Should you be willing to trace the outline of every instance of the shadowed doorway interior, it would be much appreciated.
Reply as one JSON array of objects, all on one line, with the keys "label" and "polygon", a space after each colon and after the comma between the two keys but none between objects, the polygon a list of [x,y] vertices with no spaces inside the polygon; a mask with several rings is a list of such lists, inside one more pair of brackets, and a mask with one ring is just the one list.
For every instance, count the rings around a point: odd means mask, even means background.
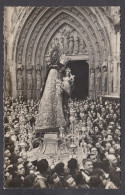
[{"label": "shadowed doorway interior", "polygon": [[73,99],[85,99],[88,95],[89,78],[89,66],[87,62],[83,60],[81,60],[76,61],[70,61],[67,66],[71,68],[71,72],[74,76],[75,75],[74,85],[71,97]]}]

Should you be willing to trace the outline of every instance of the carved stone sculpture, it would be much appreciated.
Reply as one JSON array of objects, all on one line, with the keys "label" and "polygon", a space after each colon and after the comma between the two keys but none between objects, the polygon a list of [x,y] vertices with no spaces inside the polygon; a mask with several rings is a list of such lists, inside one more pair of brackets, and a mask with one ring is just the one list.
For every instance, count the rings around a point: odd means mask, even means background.
[{"label": "carved stone sculpture", "polygon": [[103,66],[103,70],[102,83],[102,89],[104,96],[106,94],[107,90],[107,70],[106,65],[104,68]]},{"label": "carved stone sculpture", "polygon": [[5,74],[5,96],[10,96],[11,87],[11,83],[10,74],[8,70],[7,70]]},{"label": "carved stone sculpture", "polygon": [[87,52],[85,43],[82,39],[80,40],[79,53],[82,54]]},{"label": "carved stone sculpture", "polygon": [[28,63],[32,62],[31,61],[31,53],[29,51],[28,58]]},{"label": "carved stone sculpture", "polygon": [[27,88],[28,90],[32,90],[33,88],[33,82],[32,71],[30,70],[28,70],[27,75]]},{"label": "carved stone sculpture", "polygon": [[59,43],[59,41],[57,37],[56,36],[54,39],[54,43],[57,47]]},{"label": "carved stone sculpture", "polygon": [[64,37],[64,54],[68,54],[69,50],[69,36],[67,32],[65,32]]},{"label": "carved stone sculpture", "polygon": [[79,38],[77,33],[74,33],[74,53],[77,54],[79,50]]},{"label": "carved stone sculpture", "polygon": [[37,70],[36,77],[36,89],[39,90],[41,89],[41,77],[40,70]]},{"label": "carved stone sculpture", "polygon": [[22,62],[22,52],[20,50],[18,53],[18,63],[21,64]]},{"label": "carved stone sculpture", "polygon": [[59,42],[61,52],[62,50],[63,52],[64,45],[63,44],[63,40],[64,42],[62,35],[61,36]]},{"label": "carved stone sculpture", "polygon": [[97,69],[96,82],[96,90],[99,91],[101,90],[101,72],[99,66]]},{"label": "carved stone sculpture", "polygon": [[113,22],[116,24],[119,23],[120,19],[120,7],[118,6],[111,6],[111,17],[113,18]]},{"label": "carved stone sculpture", "polygon": [[17,89],[19,90],[23,90],[24,88],[24,81],[22,73],[22,70],[19,69],[18,71],[17,78]]},{"label": "carved stone sculpture", "polygon": [[74,45],[74,39],[73,35],[70,35],[69,42],[69,54],[71,55],[73,53]]}]

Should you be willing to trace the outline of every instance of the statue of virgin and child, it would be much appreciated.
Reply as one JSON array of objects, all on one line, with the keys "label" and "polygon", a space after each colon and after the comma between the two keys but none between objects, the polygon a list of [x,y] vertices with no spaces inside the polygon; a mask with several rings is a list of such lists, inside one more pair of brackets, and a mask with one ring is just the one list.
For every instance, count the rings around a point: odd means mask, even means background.
[{"label": "statue of virgin and child", "polygon": [[63,127],[65,128],[69,122],[69,117],[68,104],[73,86],[74,77],[71,73],[71,69],[67,67],[67,64],[70,59],[64,54],[60,54],[58,47],[55,47],[52,51],[50,57],[50,65],[41,93],[41,97],[39,107],[38,114],[36,118],[36,130],[45,130]]}]

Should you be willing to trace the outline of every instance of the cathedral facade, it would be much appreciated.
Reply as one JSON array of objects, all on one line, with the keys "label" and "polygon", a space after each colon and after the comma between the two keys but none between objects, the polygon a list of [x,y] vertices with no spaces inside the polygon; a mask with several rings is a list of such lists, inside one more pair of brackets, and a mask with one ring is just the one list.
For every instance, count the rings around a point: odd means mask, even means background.
[{"label": "cathedral facade", "polygon": [[43,85],[50,62],[50,54],[53,48],[57,45],[63,53],[71,59],[71,67],[74,62],[78,65],[81,60],[81,64],[88,66],[88,76],[86,82],[87,82],[88,94],[92,99],[102,95],[103,96],[120,97],[120,7],[5,7],[4,14],[4,71],[5,69],[4,80],[5,96],[9,96],[18,97],[22,95],[28,99],[38,99],[40,96],[40,90]]}]

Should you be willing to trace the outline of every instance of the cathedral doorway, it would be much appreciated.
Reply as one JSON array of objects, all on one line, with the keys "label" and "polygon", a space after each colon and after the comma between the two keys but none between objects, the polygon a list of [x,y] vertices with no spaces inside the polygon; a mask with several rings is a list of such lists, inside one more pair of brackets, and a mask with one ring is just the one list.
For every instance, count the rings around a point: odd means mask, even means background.
[{"label": "cathedral doorway", "polygon": [[70,61],[67,66],[71,68],[71,72],[74,76],[75,75],[74,85],[71,97],[73,99],[84,99],[88,96],[89,86],[89,67],[88,63],[84,60],[79,60],[75,61]]}]

